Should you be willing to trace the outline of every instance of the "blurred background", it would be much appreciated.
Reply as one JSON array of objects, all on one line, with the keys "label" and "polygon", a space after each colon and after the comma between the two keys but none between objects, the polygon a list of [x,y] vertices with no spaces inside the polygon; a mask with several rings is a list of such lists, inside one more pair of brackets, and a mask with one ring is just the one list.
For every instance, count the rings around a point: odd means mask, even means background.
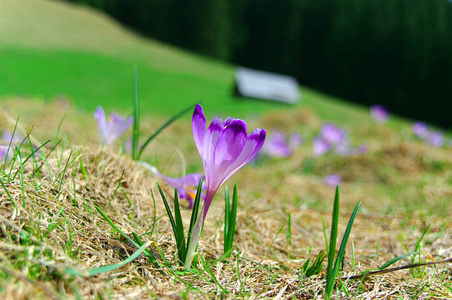
[{"label": "blurred background", "polygon": [[350,0],[346,1],[334,0],[286,0],[280,1],[258,0],[66,0],[92,6],[109,14],[122,23],[144,35],[218,59],[249,67],[295,76],[301,84],[336,96],[367,105],[382,103],[388,110],[413,119],[422,119],[445,128],[452,127],[449,107],[452,91],[452,3],[447,0]]}]

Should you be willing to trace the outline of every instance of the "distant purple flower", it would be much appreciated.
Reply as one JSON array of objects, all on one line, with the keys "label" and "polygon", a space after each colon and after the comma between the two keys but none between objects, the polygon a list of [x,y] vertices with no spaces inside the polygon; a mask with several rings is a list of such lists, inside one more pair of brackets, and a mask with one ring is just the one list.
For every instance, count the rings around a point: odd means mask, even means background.
[{"label": "distant purple flower", "polygon": [[335,187],[341,184],[342,180],[341,176],[335,173],[331,174],[330,174],[324,177],[324,183],[329,186],[334,187]]},{"label": "distant purple flower", "polygon": [[300,145],[304,143],[304,141],[303,137],[299,134],[295,132],[292,132],[289,139],[289,143],[288,144],[291,149],[294,149],[300,146]]},{"label": "distant purple flower", "polygon": [[412,130],[415,135],[422,139],[424,139],[428,136],[429,132],[428,126],[423,122],[421,121],[419,121],[412,125]]},{"label": "distant purple flower", "polygon": [[445,141],[444,140],[444,136],[441,132],[437,131],[431,131],[426,138],[427,145],[428,144],[432,146],[437,147],[439,147],[438,148],[443,146]]},{"label": "distant purple flower", "polygon": [[8,153],[8,145],[1,144],[0,147],[0,159],[2,162],[5,158],[7,154],[7,152],[9,157],[10,156],[11,150],[10,148],[9,153]]},{"label": "distant purple flower", "polygon": [[98,127],[101,141],[108,145],[112,145],[114,141],[120,137],[132,126],[134,121],[133,117],[126,119],[113,112],[109,115],[108,121],[102,108],[103,107],[98,106],[94,114],[94,116],[98,123]]},{"label": "distant purple flower", "polygon": [[201,230],[203,224],[208,210],[215,194],[221,185],[231,176],[254,157],[262,147],[264,143],[266,135],[266,131],[262,129],[258,128],[248,135],[247,132],[246,123],[242,120],[229,117],[223,122],[221,119],[215,118],[206,131],[206,119],[202,107],[197,103],[192,120],[192,125],[194,140],[199,153],[203,162],[206,184],[206,196],[204,204],[193,227],[192,238],[188,247],[187,255],[185,266],[189,268],[193,259]]},{"label": "distant purple flower", "polygon": [[[200,180],[201,180],[202,174],[196,173],[192,173],[194,174],[189,174],[183,177],[175,178],[168,177],[161,174],[157,174],[170,185],[177,190],[179,198],[185,200],[189,202],[189,208],[193,207],[195,197],[196,197],[197,188]],[[205,195],[206,194],[202,193],[201,198],[205,201]]]},{"label": "distant purple flower", "polygon": [[24,139],[22,135],[17,132],[14,133],[14,136],[9,130],[5,129],[2,133],[2,141],[6,142],[9,144],[10,142],[12,147],[21,143],[23,140]]},{"label": "distant purple flower", "polygon": [[326,153],[331,149],[331,145],[320,137],[315,137],[313,140],[313,148],[314,156],[318,157]]},{"label": "distant purple flower", "polygon": [[272,133],[268,138],[262,149],[262,152],[269,156],[274,157],[281,158],[291,156],[296,147],[298,147],[302,143],[302,139],[300,135],[295,133],[291,134],[289,141],[288,142],[286,138],[282,132],[276,130],[272,132]]},{"label": "distant purple flower", "polygon": [[18,132],[15,132],[13,136],[10,131],[6,129],[2,131],[2,138],[0,144],[0,160],[4,160],[7,154],[8,158],[10,158],[13,156],[14,151],[15,147],[19,145],[24,139]]},{"label": "distant purple flower", "polygon": [[388,112],[383,106],[379,105],[375,105],[370,108],[371,117],[378,123],[384,123],[388,120],[389,116],[389,114]]},{"label": "distant purple flower", "polygon": [[329,123],[326,123],[322,126],[321,130],[320,135],[323,139],[325,141],[330,144],[335,145],[343,142],[346,135],[345,131],[343,130],[339,127],[333,124]]}]

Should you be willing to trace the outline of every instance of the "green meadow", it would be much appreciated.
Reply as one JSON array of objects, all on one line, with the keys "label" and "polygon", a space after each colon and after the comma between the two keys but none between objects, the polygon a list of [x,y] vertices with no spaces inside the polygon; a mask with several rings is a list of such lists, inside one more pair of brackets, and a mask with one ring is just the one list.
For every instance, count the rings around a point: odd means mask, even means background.
[{"label": "green meadow", "polygon": [[[2,43],[0,50],[2,61],[0,76],[0,98],[11,96],[36,97],[48,100],[58,97],[67,97],[81,108],[90,111],[94,110],[97,105],[130,113],[133,94],[133,67],[137,67],[138,73],[139,95],[143,113],[154,115],[171,115],[176,111],[198,102],[205,106],[206,113],[225,116],[233,114],[241,118],[249,114],[259,114],[275,110],[291,110],[293,106],[256,100],[243,100],[232,97],[235,66],[226,64],[144,38],[124,29],[114,21],[102,14],[83,7],[73,6],[68,3],[2,0],[2,17],[0,25],[0,39]],[[368,121],[368,109],[301,87],[302,97],[299,106],[308,108],[326,120],[348,124],[359,124]],[[39,21],[41,25],[34,27],[32,23]]]}]

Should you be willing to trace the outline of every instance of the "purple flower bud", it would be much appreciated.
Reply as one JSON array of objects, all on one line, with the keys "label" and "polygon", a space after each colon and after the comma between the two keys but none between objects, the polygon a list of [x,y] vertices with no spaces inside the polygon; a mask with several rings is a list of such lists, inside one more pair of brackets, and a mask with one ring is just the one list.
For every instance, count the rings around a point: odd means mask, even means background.
[{"label": "purple flower bud", "polygon": [[442,147],[444,144],[444,136],[441,132],[437,131],[431,131],[426,138],[426,140],[427,144],[428,144],[435,147]]},{"label": "purple flower bud", "polygon": [[330,144],[335,145],[343,142],[346,135],[345,131],[343,130],[339,127],[333,124],[329,123],[326,123],[322,126],[321,130],[320,135],[323,139],[325,141]]},{"label": "purple flower bud", "polygon": [[342,181],[341,176],[335,173],[331,174],[330,174],[324,177],[324,183],[329,186],[334,187],[335,187],[341,184]]},{"label": "purple flower bud", "polygon": [[383,106],[379,105],[375,105],[370,108],[371,117],[378,123],[384,123],[388,120],[389,116],[389,114],[388,112]]},{"label": "purple flower bud", "polygon": [[102,107],[98,106],[94,114],[94,116],[98,122],[98,126],[100,138],[102,142],[108,145],[113,144],[115,140],[116,140],[120,137],[133,125],[134,119],[133,117],[126,119],[113,112],[109,117],[107,121],[104,111]]},{"label": "purple flower bud", "polygon": [[424,122],[420,121],[419,121],[412,125],[412,130],[415,135],[422,139],[424,139],[429,135],[429,131],[428,127]]}]

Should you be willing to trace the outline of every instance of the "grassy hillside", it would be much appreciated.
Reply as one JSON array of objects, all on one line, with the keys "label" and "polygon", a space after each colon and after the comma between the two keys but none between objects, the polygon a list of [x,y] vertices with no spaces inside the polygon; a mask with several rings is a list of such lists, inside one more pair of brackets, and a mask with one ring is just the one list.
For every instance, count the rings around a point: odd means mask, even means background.
[{"label": "grassy hillside", "polygon": [[[2,62],[0,69],[0,99],[10,96],[41,97],[47,99],[63,96],[70,98],[82,108],[91,111],[99,104],[103,106],[129,112],[132,95],[133,66],[137,65],[139,77],[139,91],[144,113],[155,114],[171,114],[196,102],[202,102],[208,114],[245,116],[249,113],[261,113],[267,111],[291,109],[293,107],[258,101],[241,101],[231,97],[234,71],[235,67],[212,60],[147,39],[143,38],[124,28],[103,14],[87,8],[57,1],[11,0],[0,0],[0,55]],[[302,87],[303,100],[300,105],[311,109],[324,119],[351,124],[361,124],[368,121],[367,109],[362,109]]]}]

